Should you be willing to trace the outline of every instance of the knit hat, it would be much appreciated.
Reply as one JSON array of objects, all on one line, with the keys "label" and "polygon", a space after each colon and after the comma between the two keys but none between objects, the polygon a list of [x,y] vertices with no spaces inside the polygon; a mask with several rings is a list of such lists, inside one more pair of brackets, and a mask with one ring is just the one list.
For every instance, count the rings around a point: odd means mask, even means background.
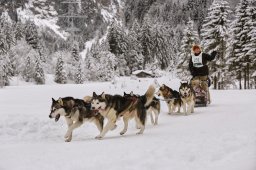
[{"label": "knit hat", "polygon": [[193,53],[196,49],[200,49],[201,52],[201,47],[198,45],[193,45],[192,49]]}]

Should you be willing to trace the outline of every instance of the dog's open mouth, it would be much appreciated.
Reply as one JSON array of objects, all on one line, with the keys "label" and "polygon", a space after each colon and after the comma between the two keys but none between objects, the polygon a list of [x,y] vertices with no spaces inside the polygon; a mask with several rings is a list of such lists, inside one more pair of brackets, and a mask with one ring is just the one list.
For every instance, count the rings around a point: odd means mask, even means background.
[{"label": "dog's open mouth", "polygon": [[57,114],[55,118],[55,122],[57,122],[59,120],[60,116],[60,114]]}]

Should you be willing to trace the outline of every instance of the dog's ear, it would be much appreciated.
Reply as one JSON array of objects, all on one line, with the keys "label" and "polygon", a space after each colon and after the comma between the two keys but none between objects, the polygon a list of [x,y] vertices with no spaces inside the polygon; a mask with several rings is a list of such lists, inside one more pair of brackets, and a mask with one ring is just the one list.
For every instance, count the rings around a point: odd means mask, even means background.
[{"label": "dog's ear", "polygon": [[102,92],[101,96],[104,100],[106,96],[104,92]]},{"label": "dog's ear", "polygon": [[53,104],[55,101],[55,99],[53,97],[52,100]]},{"label": "dog's ear", "polygon": [[62,98],[60,98],[59,97],[58,102],[61,106],[63,106],[63,102]]},{"label": "dog's ear", "polygon": [[128,95],[126,94],[128,93],[124,92],[124,96]]},{"label": "dog's ear", "polygon": [[93,97],[97,97],[97,95],[94,91],[93,93]]},{"label": "dog's ear", "polygon": [[134,95],[132,90],[130,93],[131,97],[132,96]]},{"label": "dog's ear", "polygon": [[166,85],[164,84],[161,86],[166,87]]}]

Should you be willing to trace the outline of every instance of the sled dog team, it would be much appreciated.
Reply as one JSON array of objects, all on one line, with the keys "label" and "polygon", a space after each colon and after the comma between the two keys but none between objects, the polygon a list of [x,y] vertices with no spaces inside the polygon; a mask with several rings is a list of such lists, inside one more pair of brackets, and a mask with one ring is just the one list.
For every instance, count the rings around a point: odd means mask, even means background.
[{"label": "sled dog team", "polygon": [[[160,112],[160,101],[154,95],[162,96],[165,100],[169,109],[169,114],[173,113],[177,110],[179,113],[181,107],[186,115],[194,112],[195,100],[195,95],[191,86],[187,83],[181,83],[180,87],[178,92],[163,84],[156,93],[155,86],[151,84],[144,95],[136,95],[132,92],[128,94],[125,92],[123,96],[119,95],[112,95],[103,93],[97,95],[94,91],[92,96],[86,96],[83,100],[70,97],[59,98],[58,100],[52,99],[51,111],[49,117],[54,118],[56,122],[59,120],[60,116],[64,116],[67,123],[68,129],[64,137],[66,142],[70,142],[72,139],[72,131],[77,128],[87,121],[94,123],[98,129],[100,133],[95,139],[102,139],[108,131],[113,130],[117,127],[116,122],[121,117],[123,118],[124,126],[120,134],[121,135],[125,134],[128,128],[128,123],[130,119],[135,119],[138,130],[137,134],[144,134],[147,113],[150,114],[152,124],[157,125],[158,123],[158,116]],[[104,124],[104,119],[108,121]]]}]

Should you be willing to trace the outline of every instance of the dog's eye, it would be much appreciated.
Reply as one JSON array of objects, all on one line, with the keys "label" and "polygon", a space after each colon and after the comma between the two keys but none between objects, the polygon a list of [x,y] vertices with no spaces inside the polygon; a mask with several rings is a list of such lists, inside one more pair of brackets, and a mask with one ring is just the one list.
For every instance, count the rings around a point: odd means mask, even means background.
[{"label": "dog's eye", "polygon": [[96,103],[99,104],[99,102]]}]

